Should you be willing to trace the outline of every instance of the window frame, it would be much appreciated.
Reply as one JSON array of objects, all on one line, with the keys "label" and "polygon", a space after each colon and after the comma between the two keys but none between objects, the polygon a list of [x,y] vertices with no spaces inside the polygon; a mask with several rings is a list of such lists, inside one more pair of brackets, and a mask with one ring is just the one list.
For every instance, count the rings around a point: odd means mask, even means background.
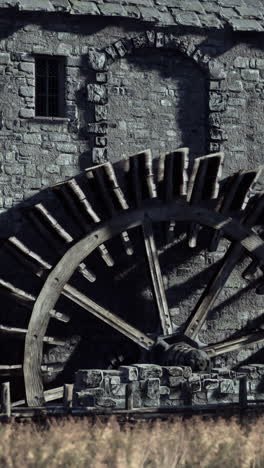
[{"label": "window frame", "polygon": [[[34,63],[35,67],[34,74],[35,96],[35,117],[41,119],[58,119],[66,117],[66,100],[65,91],[66,69],[66,57],[59,55],[38,54],[34,56],[35,60]],[[51,61],[58,63],[57,81],[58,85],[57,98],[57,112],[49,113],[49,99],[51,95],[49,91],[49,81],[50,77],[48,69],[49,62],[53,62]],[[45,66],[45,91],[41,97],[45,97],[45,113],[38,112],[38,99],[41,95],[41,93],[38,93],[38,87],[37,80],[39,75],[37,72],[37,68],[38,66],[37,61],[42,59],[46,61]]]}]

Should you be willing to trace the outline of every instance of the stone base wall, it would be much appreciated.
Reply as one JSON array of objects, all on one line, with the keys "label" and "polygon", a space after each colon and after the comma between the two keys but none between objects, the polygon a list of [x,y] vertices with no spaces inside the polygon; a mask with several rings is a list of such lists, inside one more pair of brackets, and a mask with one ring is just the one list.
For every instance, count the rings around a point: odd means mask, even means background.
[{"label": "stone base wall", "polygon": [[73,407],[104,409],[170,408],[178,408],[186,406],[197,406],[238,403],[264,400],[264,365],[244,366],[236,372],[225,368],[213,369],[207,373],[193,373],[189,367],[164,367],[148,364],[136,364],[132,366],[122,366],[117,370],[79,370],[76,374],[73,395]]}]

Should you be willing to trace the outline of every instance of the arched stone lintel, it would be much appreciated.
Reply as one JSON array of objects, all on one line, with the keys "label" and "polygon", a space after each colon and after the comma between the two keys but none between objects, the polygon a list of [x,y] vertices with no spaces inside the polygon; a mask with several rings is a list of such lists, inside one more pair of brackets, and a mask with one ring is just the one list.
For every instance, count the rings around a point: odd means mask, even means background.
[{"label": "arched stone lintel", "polygon": [[209,80],[222,80],[226,77],[225,66],[220,61],[204,53],[191,41],[179,37],[178,34],[152,30],[147,30],[147,31],[139,33],[130,38],[124,38],[117,41],[101,50],[91,49],[89,52],[89,63],[91,68],[95,71],[107,71],[112,63],[117,60],[131,54],[137,50],[146,48],[167,49],[177,50],[187,57],[191,59],[206,73]]},{"label": "arched stone lintel", "polygon": [[90,67],[95,72],[95,83],[90,83],[87,87],[88,101],[94,104],[95,112],[95,122],[88,125],[88,132],[95,136],[95,144],[92,151],[92,156],[94,164],[106,162],[108,158],[107,152],[108,112],[108,71],[111,65],[118,60],[134,53],[141,49],[147,49],[174,50],[182,54],[194,62],[202,71],[208,84],[208,152],[214,152],[221,151],[223,142],[227,139],[226,134],[222,128],[221,119],[221,114],[225,111],[227,99],[225,89],[225,80],[226,76],[225,65],[215,58],[203,53],[199,47],[190,40],[181,38],[177,33],[170,33],[162,31],[149,30],[139,33],[130,38],[124,38],[117,41],[101,50],[90,49],[88,55],[88,60]]}]

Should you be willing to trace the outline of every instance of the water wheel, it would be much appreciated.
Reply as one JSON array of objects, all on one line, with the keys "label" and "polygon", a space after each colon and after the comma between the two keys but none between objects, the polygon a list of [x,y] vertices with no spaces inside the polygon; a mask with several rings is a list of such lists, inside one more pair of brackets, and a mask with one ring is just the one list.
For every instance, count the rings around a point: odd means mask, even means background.
[{"label": "water wheel", "polygon": [[[62,397],[62,383],[73,381],[75,371],[80,368],[117,367],[120,363],[147,362],[190,366],[195,370],[205,370],[213,365],[215,359],[248,347],[254,352],[259,350],[264,339],[261,317],[257,317],[241,330],[236,326],[229,337],[217,332],[217,314],[210,327],[206,325],[233,272],[243,266],[246,289],[263,294],[264,244],[262,238],[264,211],[264,194],[253,190],[260,175],[258,170],[234,174],[224,184],[220,181],[224,155],[219,153],[197,158],[189,171],[188,149],[183,148],[153,160],[150,150],[140,152],[113,166],[109,163],[89,168],[79,175],[49,189],[41,199],[24,209],[24,220],[22,232],[5,240],[2,246],[2,263],[5,267],[0,282],[5,313],[1,313],[0,337],[2,360],[0,372],[3,379],[8,375],[16,394],[30,406],[37,406]],[[192,273],[191,257],[196,256],[196,268],[205,253],[211,258],[217,259],[206,272],[196,275],[196,284],[186,282],[179,288],[179,264],[184,265],[182,255],[187,255],[188,271]],[[184,293],[196,291],[191,303],[185,307]],[[171,272],[177,291],[171,292],[167,282]]]}]

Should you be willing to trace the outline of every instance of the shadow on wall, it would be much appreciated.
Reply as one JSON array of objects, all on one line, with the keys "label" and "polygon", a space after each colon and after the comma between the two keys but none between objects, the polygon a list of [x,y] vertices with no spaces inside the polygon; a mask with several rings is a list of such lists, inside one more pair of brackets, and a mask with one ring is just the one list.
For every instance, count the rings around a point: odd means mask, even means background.
[{"label": "shadow on wall", "polygon": [[[134,228],[128,232],[134,249],[134,256],[127,256],[119,235],[107,242],[106,246],[115,262],[111,268],[107,267],[99,252],[95,251],[86,261],[87,267],[93,271],[97,279],[94,283],[88,282],[77,270],[71,281],[76,288],[98,303],[146,333],[154,333],[159,325],[157,310],[153,300],[147,265],[144,259],[144,242],[140,228]],[[161,268],[166,280],[166,289],[169,305],[173,313],[174,326],[183,327],[198,300],[204,288],[219,267],[222,256],[216,258],[210,264],[206,253],[209,242],[210,232],[203,232],[199,239],[198,247],[192,250],[187,247],[186,233],[189,227],[183,223],[178,224],[174,244],[167,247],[160,255]],[[49,325],[48,336],[56,336],[65,338],[69,344],[74,336],[81,336],[81,342],[67,364],[67,382],[72,379],[76,366],[105,368],[118,356],[125,354],[125,362],[130,363],[138,360],[138,350],[131,342],[62,296],[56,305],[56,309],[70,315],[71,319],[70,324],[61,324],[54,321]],[[236,305],[240,299],[244,300],[245,292],[254,294],[255,282],[248,288],[228,286],[227,293],[221,299],[212,312],[208,329],[203,332],[204,342],[215,342],[220,341],[228,335],[236,336],[237,330],[242,325],[244,331],[248,328],[242,324]],[[25,205],[17,208],[24,220],[21,232],[18,237],[25,245],[52,265],[56,264],[68,247],[45,222],[32,224],[27,212],[23,212]],[[80,206],[73,204],[70,208],[51,192],[47,190],[27,202],[28,206],[41,200],[51,216],[76,240],[84,236],[83,226],[79,219]],[[21,263],[5,249],[1,249],[0,254],[1,277],[37,297],[48,273],[44,271],[42,276],[36,276],[27,265]],[[18,327],[27,328],[30,316],[28,309],[1,294],[2,306],[0,324]],[[2,340],[1,335],[0,344],[3,363],[13,364],[16,356],[18,364],[23,354],[23,339],[19,341],[8,337]],[[90,191],[86,179],[81,177],[77,180],[98,213],[104,213],[103,202],[95,191]],[[56,357],[71,354],[71,348],[45,349],[45,363],[52,363]],[[159,225],[155,231],[157,242],[161,251],[164,244],[164,225]],[[222,314],[226,306],[235,311],[229,311],[229,325],[224,329],[220,327],[228,321]],[[235,353],[229,363],[234,366],[237,362]],[[250,327],[254,325],[252,314],[257,312],[257,308],[248,315],[252,318]],[[243,305],[249,308],[250,302],[243,301]],[[61,376],[54,375],[59,385]],[[256,324],[262,321],[263,317],[259,317]]]},{"label": "shadow on wall", "polygon": [[153,150],[154,158],[161,153],[168,152],[184,146],[190,147],[190,154],[191,160],[206,153],[207,142],[208,94],[206,77],[194,62],[177,51],[147,49],[136,51],[138,53],[116,61],[110,66],[108,86],[109,102],[108,158],[113,162],[122,159],[127,153],[131,154],[149,147]]}]

